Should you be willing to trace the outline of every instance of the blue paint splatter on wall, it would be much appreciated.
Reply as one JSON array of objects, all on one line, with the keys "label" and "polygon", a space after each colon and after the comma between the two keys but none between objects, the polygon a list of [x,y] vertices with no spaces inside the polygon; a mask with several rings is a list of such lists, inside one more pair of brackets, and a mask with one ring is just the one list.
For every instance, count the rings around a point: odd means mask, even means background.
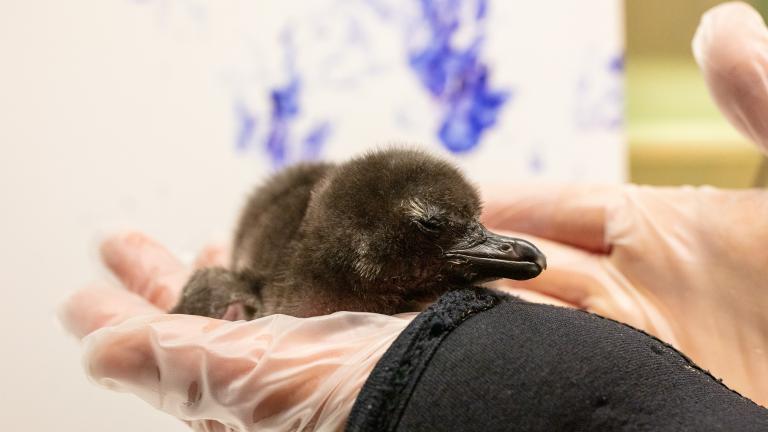
[{"label": "blue paint splatter on wall", "polygon": [[587,62],[589,66],[581,74],[575,85],[575,104],[574,123],[576,128],[582,131],[614,131],[619,129],[623,126],[624,118],[624,98],[623,81],[625,62],[623,52],[609,56],[604,56],[595,60],[591,59]]},{"label": "blue paint splatter on wall", "polygon": [[492,89],[489,83],[489,67],[480,60],[480,53],[484,40],[482,25],[487,12],[487,0],[475,0],[470,25],[475,27],[472,41],[465,47],[459,47],[455,40],[457,33],[466,22],[461,15],[462,0],[420,0],[421,17],[427,32],[426,43],[420,46],[409,48],[408,63],[430,95],[441,105],[442,117],[437,133],[440,142],[449,150],[455,153],[467,152],[477,147],[485,131],[494,125],[501,109],[511,96],[511,91]]},{"label": "blue paint splatter on wall", "polygon": [[623,73],[625,65],[625,61],[623,53],[620,53],[612,58],[609,62],[609,70],[614,73],[621,74]]},{"label": "blue paint splatter on wall", "polygon": [[487,0],[480,0],[477,2],[476,9],[476,18],[478,19],[482,19],[486,16],[488,8],[488,4]]},{"label": "blue paint splatter on wall", "polygon": [[624,88],[623,83],[625,64],[625,58],[623,53],[619,53],[609,60],[608,68],[612,83],[606,97],[607,103],[611,108],[609,110],[610,113],[606,122],[607,129],[618,129],[624,126]]},{"label": "blue paint splatter on wall", "polygon": [[238,131],[236,139],[236,148],[241,151],[246,150],[253,139],[256,131],[256,116],[241,102],[239,101],[235,103],[235,114],[238,127]]},{"label": "blue paint splatter on wall", "polygon": [[[262,116],[267,124],[258,126],[264,130],[260,136],[257,129],[257,116],[238,95],[233,105],[236,126],[235,145],[236,150],[243,152],[257,146],[263,140],[260,149],[264,151],[273,168],[279,168],[289,163],[304,159],[315,159],[319,157],[332,129],[329,123],[325,121],[318,122],[298,141],[294,138],[302,132],[297,130],[296,122],[301,114],[301,98],[302,82],[295,65],[296,52],[293,42],[293,35],[290,28],[285,28],[280,37],[284,57],[287,83],[273,87],[267,92],[270,113]],[[181,3],[190,18],[203,25],[207,17],[206,1],[202,0],[132,0],[138,4],[154,4],[160,7],[161,14],[166,14],[169,4]],[[356,40],[362,39],[362,32],[356,28],[352,28],[350,37]]]},{"label": "blue paint splatter on wall", "polygon": [[331,125],[327,122],[321,122],[321,123],[312,128],[302,141],[303,145],[302,153],[303,155],[303,159],[314,160],[319,158],[323,146],[331,132]]},{"label": "blue paint splatter on wall", "polygon": [[[318,122],[307,132],[300,141],[295,138],[302,134],[297,129],[296,121],[303,115],[301,102],[302,90],[302,81],[296,69],[294,60],[295,54],[291,41],[290,32],[286,31],[282,38],[286,60],[287,82],[268,90],[268,98],[270,111],[262,148],[274,169],[280,168],[288,164],[299,160],[316,159],[321,155],[323,147],[331,133],[331,125],[325,121]],[[241,150],[249,149],[257,141],[255,132],[256,120],[255,116],[245,109],[242,103],[238,103],[235,108],[239,131],[236,142],[236,147]]]},{"label": "blue paint splatter on wall", "polygon": [[270,127],[265,144],[265,150],[274,167],[280,167],[286,164],[288,156],[288,148],[290,137],[292,123],[297,117],[300,111],[299,106],[299,99],[301,84],[297,76],[292,76],[287,85],[275,88],[270,92],[271,108]]}]

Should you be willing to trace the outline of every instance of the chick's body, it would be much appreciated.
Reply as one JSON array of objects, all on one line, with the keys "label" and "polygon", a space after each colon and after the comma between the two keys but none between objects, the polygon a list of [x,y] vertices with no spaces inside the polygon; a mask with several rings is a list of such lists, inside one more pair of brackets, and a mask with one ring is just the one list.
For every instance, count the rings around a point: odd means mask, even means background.
[{"label": "chick's body", "polygon": [[394,313],[410,309],[415,302],[428,300],[445,291],[500,277],[524,279],[537,275],[544,267],[543,255],[529,242],[492,234],[479,223],[480,203],[477,192],[451,164],[420,151],[405,149],[388,149],[367,154],[339,165],[323,163],[297,165],[273,176],[250,197],[241,216],[234,238],[231,269],[206,269],[198,272],[190,279],[174,312],[234,319],[249,319],[276,313],[304,316],[320,315],[342,310]]},{"label": "chick's body", "polygon": [[250,273],[258,277],[263,312],[276,311],[297,315],[302,302],[302,294],[303,288],[292,283],[289,271],[290,265],[295,259],[295,255],[301,251],[297,249],[301,236],[300,228],[313,191],[321,180],[335,167],[331,164],[302,164],[287,169],[271,178],[251,195],[242,213],[234,239],[231,268],[240,273]]},{"label": "chick's body", "polygon": [[172,312],[232,319],[250,319],[278,312],[297,315],[301,302],[301,286],[286,290],[280,289],[292,283],[286,280],[288,266],[296,249],[295,245],[300,236],[299,229],[303,220],[313,189],[335,165],[327,163],[296,165],[278,173],[270,178],[250,195],[242,212],[235,233],[232,248],[230,270],[220,268],[200,270],[194,274],[183,290],[182,299]]}]

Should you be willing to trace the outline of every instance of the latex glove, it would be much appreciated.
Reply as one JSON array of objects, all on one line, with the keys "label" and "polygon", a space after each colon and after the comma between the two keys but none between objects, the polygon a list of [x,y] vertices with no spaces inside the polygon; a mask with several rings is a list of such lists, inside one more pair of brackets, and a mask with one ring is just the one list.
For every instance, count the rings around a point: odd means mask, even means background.
[{"label": "latex glove", "polygon": [[768,31],[760,14],[746,3],[738,2],[720,4],[704,14],[693,41],[693,52],[708,84],[710,92],[722,112],[739,131],[759,145],[764,152],[768,151]]},{"label": "latex glove", "polygon": [[[87,375],[98,384],[113,390],[133,393],[157,408],[186,422],[195,430],[207,431],[298,430],[341,430],[358,394],[374,365],[415,314],[397,316],[344,312],[304,319],[275,315],[252,321],[233,322],[193,316],[164,314],[174,303],[190,272],[165,249],[145,236],[135,233],[108,238],[101,250],[105,263],[123,284],[125,289],[96,285],[83,289],[67,301],[60,313],[61,321],[75,336],[84,337],[84,363]],[[209,250],[197,264],[202,266],[220,263],[222,256],[219,251]]]},{"label": "latex glove", "polygon": [[728,191],[709,188],[653,188],[627,185],[596,187],[515,187],[514,192],[487,196],[485,222],[488,227],[517,231],[512,235],[525,237],[526,232],[555,242],[529,237],[547,255],[548,269],[531,281],[504,283],[517,289],[527,290],[563,303],[595,312],[644,330],[672,344],[734,389],[764,406],[768,404],[768,247],[768,192],[760,190]]}]

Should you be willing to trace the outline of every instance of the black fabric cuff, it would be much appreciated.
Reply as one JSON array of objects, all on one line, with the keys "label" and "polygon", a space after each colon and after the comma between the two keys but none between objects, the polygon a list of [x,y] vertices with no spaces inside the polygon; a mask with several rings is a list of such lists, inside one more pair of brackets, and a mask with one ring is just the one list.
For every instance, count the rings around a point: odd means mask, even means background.
[{"label": "black fabric cuff", "polygon": [[669,345],[629,326],[582,311],[531,303],[487,289],[476,288],[447,293],[414,320],[393,344],[374,369],[357,399],[347,423],[347,431],[439,431],[443,430],[490,431],[514,430],[531,431],[581,430],[768,431],[768,411],[731,390]]}]

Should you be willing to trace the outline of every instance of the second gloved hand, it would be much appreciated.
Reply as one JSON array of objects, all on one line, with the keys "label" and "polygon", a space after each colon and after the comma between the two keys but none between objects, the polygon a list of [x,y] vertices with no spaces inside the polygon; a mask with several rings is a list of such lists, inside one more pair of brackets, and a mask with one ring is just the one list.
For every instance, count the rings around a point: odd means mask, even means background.
[{"label": "second gloved hand", "polygon": [[731,191],[708,188],[658,188],[631,186],[570,187],[516,187],[514,192],[489,197],[485,221],[491,227],[532,234],[552,241],[532,239],[548,257],[549,269],[534,280],[510,283],[514,288],[528,290],[554,299],[558,302],[589,310],[649,332],[673,345],[735,390],[763,405],[768,405],[768,251],[768,190]]}]

